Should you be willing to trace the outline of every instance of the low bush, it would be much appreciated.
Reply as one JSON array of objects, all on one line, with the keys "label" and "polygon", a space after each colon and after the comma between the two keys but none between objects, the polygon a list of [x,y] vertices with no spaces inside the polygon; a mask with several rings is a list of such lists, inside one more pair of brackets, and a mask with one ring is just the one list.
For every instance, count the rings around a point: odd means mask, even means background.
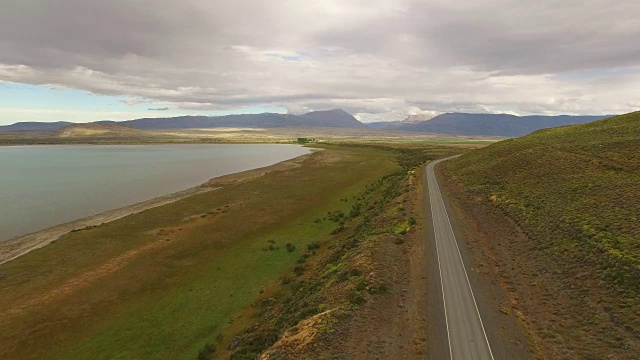
[{"label": "low bush", "polygon": [[211,359],[213,354],[215,353],[216,349],[215,345],[209,343],[204,345],[202,349],[199,351],[196,359],[199,360],[209,360]]}]

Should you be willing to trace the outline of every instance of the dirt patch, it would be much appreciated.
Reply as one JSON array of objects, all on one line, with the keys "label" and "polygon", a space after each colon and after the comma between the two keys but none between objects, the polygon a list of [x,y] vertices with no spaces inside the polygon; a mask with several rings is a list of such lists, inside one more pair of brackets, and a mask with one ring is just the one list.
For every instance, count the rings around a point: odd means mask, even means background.
[{"label": "dirt patch", "polygon": [[413,231],[406,238],[406,243],[402,245],[395,244],[395,237],[381,237],[371,242],[370,255],[374,263],[373,270],[368,276],[372,282],[388,284],[389,290],[388,295],[373,297],[360,313],[349,321],[345,339],[341,345],[346,359],[405,359],[426,357],[427,348],[426,289],[423,270],[425,266],[419,233]]},{"label": "dirt patch", "polygon": [[276,343],[267,351],[261,355],[260,360],[278,359],[280,353],[284,350],[288,355],[304,353],[306,347],[312,345],[318,335],[323,332],[330,331],[333,321],[332,313],[335,313],[337,309],[333,309],[321,313],[304,320],[299,324],[286,331]]}]

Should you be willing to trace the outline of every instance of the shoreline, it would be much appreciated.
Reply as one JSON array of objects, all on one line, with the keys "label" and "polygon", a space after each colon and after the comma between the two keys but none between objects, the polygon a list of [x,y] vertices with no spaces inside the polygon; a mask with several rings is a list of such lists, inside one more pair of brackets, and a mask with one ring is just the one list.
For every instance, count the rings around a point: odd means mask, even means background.
[{"label": "shoreline", "polygon": [[322,149],[310,148],[309,153],[268,166],[215,177],[200,185],[133,204],[69,222],[57,225],[32,233],[16,237],[0,242],[0,265],[6,263],[30,252],[44,247],[56,241],[65,235],[74,231],[115,221],[130,215],[142,212],[149,209],[165,205],[200,194],[220,189],[231,184],[262,176],[269,172],[288,169],[300,166],[303,161]]},{"label": "shoreline", "polygon": [[147,141],[149,142],[135,141],[129,142],[125,141],[121,142],[108,140],[103,142],[99,141],[57,142],[44,142],[22,143],[11,143],[1,142],[2,138],[0,136],[0,148],[4,147],[39,146],[68,146],[89,145],[102,146],[125,145],[138,145],[142,146],[153,145],[232,145],[239,144],[243,145],[258,144],[276,144],[280,145],[285,144],[298,144],[297,142],[290,140],[276,140],[272,141],[268,140],[243,141],[223,140],[219,140],[215,139],[211,141],[197,141],[188,139],[183,141]]}]

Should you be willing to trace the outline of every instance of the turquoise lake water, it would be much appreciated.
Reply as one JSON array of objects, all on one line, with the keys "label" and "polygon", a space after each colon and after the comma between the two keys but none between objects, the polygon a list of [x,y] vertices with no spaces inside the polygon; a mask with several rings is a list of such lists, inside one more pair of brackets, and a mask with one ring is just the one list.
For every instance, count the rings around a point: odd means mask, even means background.
[{"label": "turquoise lake water", "polygon": [[0,147],[0,241],[125,206],[199,185],[214,177],[271,165],[289,159],[308,153],[309,149],[296,145],[260,144],[216,144],[212,145],[110,145],[28,146]]}]

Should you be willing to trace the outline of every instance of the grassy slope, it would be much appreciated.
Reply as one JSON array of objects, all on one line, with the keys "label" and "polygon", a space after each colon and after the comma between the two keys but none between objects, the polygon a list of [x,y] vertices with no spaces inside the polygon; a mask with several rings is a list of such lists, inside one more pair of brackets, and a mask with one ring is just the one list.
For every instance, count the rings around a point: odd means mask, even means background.
[{"label": "grassy slope", "polygon": [[67,137],[76,138],[109,137],[119,137],[130,138],[137,137],[152,136],[153,134],[146,131],[122,125],[114,124],[71,124],[59,130],[55,133],[58,137],[69,138]]},{"label": "grassy slope", "polygon": [[637,299],[640,294],[640,151],[640,111],[584,125],[542,130],[522,138],[504,141],[467,154],[446,164],[446,169],[460,179],[472,193],[488,199],[514,219],[545,257],[534,261],[552,261],[547,276],[561,275],[569,286],[580,285],[581,281],[572,278],[577,272],[586,271],[598,280],[599,298],[590,300],[604,304],[616,326],[621,326],[629,336],[636,337],[640,330],[640,304]]},{"label": "grassy slope", "polygon": [[[407,145],[390,147],[374,145],[378,148],[394,149],[394,158],[400,167],[395,171],[370,182],[359,194],[342,200],[351,207],[344,215],[336,218],[334,211],[314,221],[344,223],[344,227],[321,244],[319,249],[301,249],[301,256],[295,268],[283,277],[282,284],[275,287],[279,293],[266,295],[254,303],[251,325],[237,331],[233,338],[218,343],[215,359],[249,360],[261,356],[271,359],[328,359],[335,358],[366,359],[393,354],[391,358],[412,358],[422,353],[425,325],[417,325],[425,319],[419,310],[413,308],[414,314],[397,306],[398,302],[412,301],[404,296],[411,274],[398,272],[409,259],[407,252],[415,249],[404,240],[423,242],[421,235],[413,230],[416,219],[420,217],[413,211],[415,206],[421,209],[422,203],[415,204],[416,190],[421,190],[422,182],[416,180],[417,167],[427,161],[464,151],[459,148]],[[374,341],[375,336],[386,340],[375,349],[361,343]],[[412,280],[422,283],[424,278],[420,276]]]},{"label": "grassy slope", "polygon": [[[205,342],[222,332],[227,323],[242,309],[252,302],[262,288],[278,277],[296,261],[299,254],[286,252],[283,244],[290,242],[301,248],[309,242],[327,237],[335,225],[327,222],[317,224],[312,221],[329,210],[348,209],[339,199],[361,192],[367,182],[398,168],[390,159],[390,153],[382,150],[354,148],[331,148],[308,158],[300,168],[270,173],[264,176],[128,217],[93,229],[72,233],[51,245],[0,267],[0,329],[0,357],[13,359],[42,358],[68,359],[73,358],[193,358]],[[278,250],[264,251],[270,239],[275,239]]]}]

